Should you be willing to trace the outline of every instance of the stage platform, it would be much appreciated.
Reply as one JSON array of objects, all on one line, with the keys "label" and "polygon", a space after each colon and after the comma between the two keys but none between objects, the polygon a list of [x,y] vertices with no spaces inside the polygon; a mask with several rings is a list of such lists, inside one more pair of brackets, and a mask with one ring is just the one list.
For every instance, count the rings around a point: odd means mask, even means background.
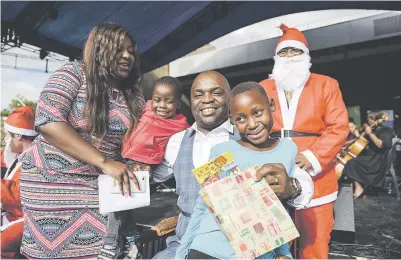
[{"label": "stage platform", "polygon": [[396,199],[393,195],[391,196],[385,192],[377,191],[354,200],[355,210],[354,209],[355,219],[355,244],[342,244],[333,242],[330,247],[330,259],[335,259],[354,258],[359,257],[371,259],[401,259],[401,201]]},{"label": "stage platform", "polygon": [[[331,242],[329,259],[349,259],[359,257],[371,259],[401,259],[401,201],[397,201],[395,197],[391,196],[384,192],[375,192],[377,193],[367,195],[354,201],[355,209],[355,243],[351,244],[342,244],[335,242]],[[154,225],[163,219],[180,214],[176,203],[178,196],[171,192],[166,192],[160,193],[152,192],[152,202],[150,207],[137,210],[137,222],[146,225]]]}]

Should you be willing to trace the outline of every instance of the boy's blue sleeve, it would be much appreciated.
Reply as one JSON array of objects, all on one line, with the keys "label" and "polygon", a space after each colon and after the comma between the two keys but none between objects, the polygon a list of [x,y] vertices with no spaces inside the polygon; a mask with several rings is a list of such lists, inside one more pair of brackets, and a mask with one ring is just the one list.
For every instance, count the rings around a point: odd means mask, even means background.
[{"label": "boy's blue sleeve", "polygon": [[273,259],[277,258],[277,255],[287,256],[288,257],[292,259],[293,259],[292,255],[290,252],[290,248],[288,243],[285,243],[279,247],[260,256],[255,259]]},{"label": "boy's blue sleeve", "polygon": [[[175,259],[185,259],[189,252],[190,247],[194,238],[195,238],[201,222],[207,210],[206,206],[201,198],[202,197],[198,197],[192,213],[191,218],[185,233],[180,242],[180,246],[178,248],[176,252]],[[213,146],[210,153],[209,160],[219,156]]]},{"label": "boy's blue sleeve", "polygon": [[293,259],[292,255],[290,251],[290,247],[288,243],[286,243],[284,244],[279,247],[275,249],[274,250],[276,255],[281,255],[286,256],[292,259]]},{"label": "boy's blue sleeve", "polygon": [[201,221],[207,209],[206,206],[203,201],[200,197],[198,197],[191,216],[190,221],[187,228],[185,233],[180,242],[180,246],[178,248],[176,252],[175,259],[185,259],[189,252],[189,250],[193,240],[195,237],[199,228]]},{"label": "boy's blue sleeve", "polygon": [[298,153],[298,149],[296,145],[296,144],[291,141],[293,146],[291,155],[292,157],[291,167],[289,172],[288,173],[289,177],[290,177],[294,176],[296,165],[296,157]]}]

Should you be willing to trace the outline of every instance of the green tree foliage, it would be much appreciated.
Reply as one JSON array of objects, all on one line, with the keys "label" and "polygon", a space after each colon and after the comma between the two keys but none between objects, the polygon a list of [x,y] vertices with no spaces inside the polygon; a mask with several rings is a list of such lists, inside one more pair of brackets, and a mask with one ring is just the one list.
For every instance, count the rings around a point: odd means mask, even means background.
[{"label": "green tree foliage", "polygon": [[11,111],[19,107],[23,106],[20,101],[22,101],[26,106],[30,106],[32,107],[34,111],[36,111],[37,101],[32,101],[25,98],[21,96],[17,96],[17,98],[12,99],[10,103],[8,108],[1,110],[1,117],[7,117]]},{"label": "green tree foliage", "polygon": [[7,117],[9,115],[10,111],[9,109],[5,109],[1,110],[0,114],[1,112],[1,117]]}]

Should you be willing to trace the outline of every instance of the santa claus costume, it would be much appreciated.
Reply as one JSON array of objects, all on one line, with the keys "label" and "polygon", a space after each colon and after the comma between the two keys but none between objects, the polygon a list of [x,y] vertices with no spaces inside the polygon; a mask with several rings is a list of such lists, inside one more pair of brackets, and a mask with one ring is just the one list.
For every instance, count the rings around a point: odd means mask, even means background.
[{"label": "santa claus costume", "polygon": [[[7,170],[18,156],[18,154],[11,151],[10,142],[9,144],[10,139],[9,136],[6,135],[5,140],[6,146],[0,151],[0,155],[1,175],[1,179],[3,179],[4,178],[7,171]],[[6,120],[7,118],[3,119]]]},{"label": "santa claus costume", "polygon": [[[1,233],[0,241],[1,245],[1,254],[2,258],[12,258],[19,254],[21,244],[21,240],[23,232],[23,217],[20,196],[20,178],[21,164],[16,157],[13,162],[7,163],[7,172],[4,179],[1,180],[1,225],[0,229]],[[4,128],[7,132],[24,136],[36,136],[37,132],[34,129],[34,113],[31,107],[25,106],[16,109],[12,111],[7,119],[4,123]],[[13,152],[9,149],[4,149],[4,156],[7,157],[9,152],[13,156]],[[10,147],[8,142],[8,147]]]},{"label": "santa claus costume", "polygon": [[[276,110],[273,114],[274,123],[271,137],[290,138],[297,144],[299,152],[304,155],[311,165],[304,172],[312,177],[314,185],[314,195],[309,205],[304,209],[297,210],[295,214],[295,222],[301,236],[299,240],[300,250],[300,258],[312,258],[327,259],[328,255],[330,236],[334,223],[333,212],[333,206],[339,190],[334,168],[333,160],[345,142],[348,134],[348,113],[343,101],[338,82],[327,76],[311,73],[309,69],[311,67],[308,44],[306,38],[299,30],[282,25],[280,27],[283,34],[276,46],[274,59],[275,63],[273,72],[270,78],[261,82],[269,97],[273,99],[276,105]],[[294,48],[302,51],[300,55],[295,55],[291,57],[282,57],[277,53],[285,48]]]}]

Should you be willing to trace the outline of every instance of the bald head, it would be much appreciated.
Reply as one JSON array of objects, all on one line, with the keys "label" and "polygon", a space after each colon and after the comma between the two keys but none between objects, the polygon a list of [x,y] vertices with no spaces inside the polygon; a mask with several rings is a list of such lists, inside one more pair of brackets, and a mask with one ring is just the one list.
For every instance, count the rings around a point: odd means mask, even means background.
[{"label": "bald head", "polygon": [[223,123],[228,119],[228,99],[230,91],[230,87],[226,78],[221,74],[215,71],[209,71],[199,74],[195,79],[191,88],[191,109],[199,130],[202,131],[207,132],[211,131]]},{"label": "bald head", "polygon": [[219,72],[213,71],[207,71],[199,74],[195,79],[192,85],[191,90],[191,92],[195,85],[196,86],[205,84],[206,85],[217,85],[221,86],[227,90],[227,92],[230,92],[230,88],[228,80],[221,74]]}]

